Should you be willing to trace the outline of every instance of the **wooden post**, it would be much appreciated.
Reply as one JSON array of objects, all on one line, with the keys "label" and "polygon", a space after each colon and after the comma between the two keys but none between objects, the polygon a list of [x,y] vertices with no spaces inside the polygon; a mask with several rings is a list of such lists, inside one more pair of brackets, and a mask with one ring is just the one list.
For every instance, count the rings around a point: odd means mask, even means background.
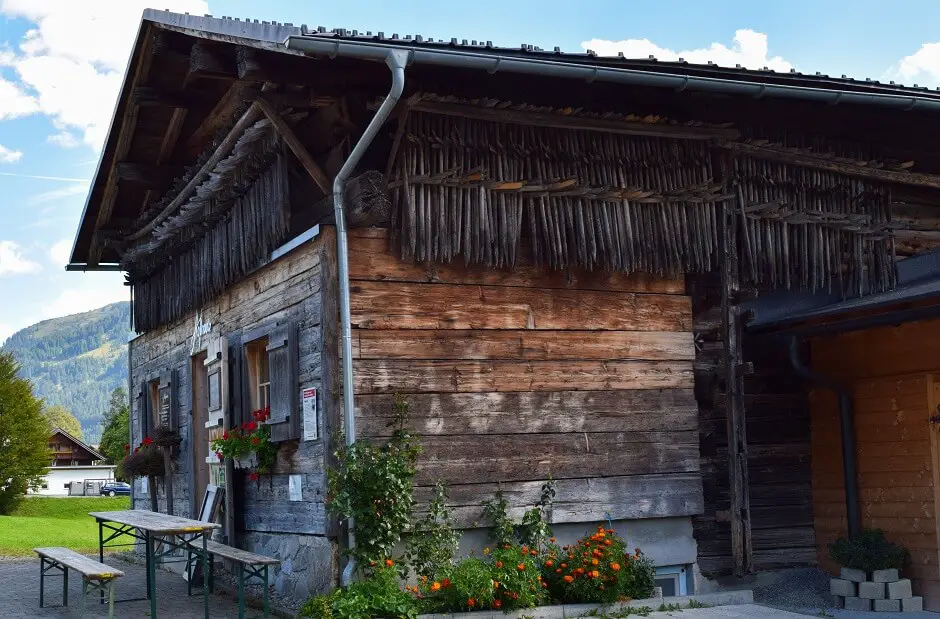
[{"label": "wooden post", "polygon": [[152,475],[148,475],[148,481],[151,506],[151,511],[158,512],[158,503],[156,483],[156,477]]},{"label": "wooden post", "polygon": [[740,289],[737,244],[737,219],[733,206],[726,202],[722,207],[722,242],[721,265],[722,301],[722,321],[725,338],[723,371],[724,375],[728,448],[731,512],[730,516],[733,565],[735,575],[740,576],[751,572],[753,568],[749,503],[746,421],[744,404],[742,340],[743,332],[738,302]]}]

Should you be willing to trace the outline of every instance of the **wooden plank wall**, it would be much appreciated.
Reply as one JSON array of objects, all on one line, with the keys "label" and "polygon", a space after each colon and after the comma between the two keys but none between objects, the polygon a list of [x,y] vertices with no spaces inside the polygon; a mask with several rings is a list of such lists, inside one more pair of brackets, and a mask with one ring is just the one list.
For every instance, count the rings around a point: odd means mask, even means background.
[{"label": "wooden plank wall", "polygon": [[[321,387],[321,295],[322,281],[321,264],[323,252],[332,250],[332,242],[319,237],[254,273],[230,288],[202,308],[202,320],[212,323],[212,334],[203,338],[203,344],[220,334],[230,337],[274,322],[297,321],[300,355],[296,406],[299,410],[300,385]],[[273,474],[259,483],[248,482],[241,473],[236,478],[242,482],[235,492],[239,496],[238,527],[247,532],[282,533],[318,535],[326,534],[324,447],[323,440],[315,441],[289,441],[282,443]],[[179,515],[190,516],[198,507],[201,497],[183,501],[179,497],[191,497],[188,474],[191,464],[192,391],[189,365],[194,313],[169,325],[142,335],[134,340],[130,359],[132,384],[137,385],[151,373],[175,368],[180,379],[178,393],[183,442],[178,462],[180,473],[174,476],[175,510]],[[291,474],[303,475],[303,502],[290,502],[288,495],[288,479]],[[139,429],[134,427],[134,441],[142,440]],[[237,377],[231,376],[237,390],[241,388]],[[321,438],[325,434],[321,419]],[[136,507],[147,507],[139,501]]]},{"label": "wooden plank wall", "polygon": [[[745,402],[748,444],[748,463],[754,568],[760,570],[816,564],[816,557],[812,518],[809,411],[805,388],[789,368],[785,349],[746,336],[744,351],[745,359],[755,364],[755,374],[745,378]],[[688,287],[692,298],[694,326],[696,337],[695,392],[699,408],[700,442],[705,506],[704,513],[692,519],[699,552],[699,566],[706,574],[721,575],[730,573],[733,568],[729,516],[730,503],[725,402],[716,372],[722,355],[723,339],[721,332],[720,291],[717,274],[688,277]]]},{"label": "wooden plank wall", "polygon": [[438,479],[446,483],[460,526],[469,527],[481,519],[480,504],[502,486],[517,517],[538,499],[541,483],[550,477],[558,481],[553,522],[592,522],[604,520],[694,515],[702,510],[696,409],[693,393],[691,307],[682,281],[601,273],[590,275],[540,271],[523,262],[513,270],[451,265],[418,265],[400,260],[391,252],[385,230],[353,230],[350,241],[351,302],[358,423],[362,437],[388,436],[395,391],[408,395],[411,428],[423,438],[417,495],[423,502]]},{"label": "wooden plank wall", "polygon": [[[852,386],[854,400],[862,527],[885,529],[889,538],[908,547],[912,556],[912,565],[905,573],[914,580],[915,594],[924,595],[927,609],[940,611],[940,569],[935,511],[936,445],[935,429],[930,427],[927,419],[938,402],[930,393],[933,380],[931,373],[940,371],[940,358],[936,353],[940,340],[940,319],[848,333],[814,340],[812,349],[814,369]],[[811,395],[812,413],[813,499],[820,565],[836,569],[828,557],[827,544],[846,532],[838,402],[831,392],[815,389]]]}]

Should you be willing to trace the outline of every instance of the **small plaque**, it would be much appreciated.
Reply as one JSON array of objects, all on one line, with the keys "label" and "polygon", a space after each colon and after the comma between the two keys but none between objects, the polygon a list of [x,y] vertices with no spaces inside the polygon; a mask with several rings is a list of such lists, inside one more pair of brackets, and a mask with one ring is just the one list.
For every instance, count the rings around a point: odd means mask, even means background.
[{"label": "small plaque", "polygon": [[302,475],[289,475],[289,500],[296,502],[302,501]]},{"label": "small plaque", "polygon": [[215,411],[221,409],[221,371],[214,371],[208,375],[209,397],[209,411]]},{"label": "small plaque", "polygon": [[317,392],[317,388],[306,388],[302,390],[303,440],[308,441],[316,440],[319,438],[318,431],[318,419]]}]

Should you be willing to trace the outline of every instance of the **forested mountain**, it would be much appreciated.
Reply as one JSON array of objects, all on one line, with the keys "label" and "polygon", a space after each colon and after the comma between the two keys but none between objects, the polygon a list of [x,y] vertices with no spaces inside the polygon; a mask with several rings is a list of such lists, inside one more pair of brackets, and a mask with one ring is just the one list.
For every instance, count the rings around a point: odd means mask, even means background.
[{"label": "forested mountain", "polygon": [[121,302],[88,312],[44,321],[17,332],[8,339],[0,351],[12,353],[21,366],[20,374],[32,381],[36,395],[45,399],[47,404],[60,404],[74,414],[82,424],[85,441],[95,445],[99,441],[102,429],[100,423],[113,389],[127,384],[127,342],[131,334],[129,326],[129,303]]}]

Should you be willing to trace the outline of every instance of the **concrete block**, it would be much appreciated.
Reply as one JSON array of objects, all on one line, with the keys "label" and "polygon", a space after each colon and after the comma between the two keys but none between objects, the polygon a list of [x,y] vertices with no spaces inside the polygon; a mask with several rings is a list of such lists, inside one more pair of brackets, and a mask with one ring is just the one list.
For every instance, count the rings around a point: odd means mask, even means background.
[{"label": "concrete block", "polygon": [[919,612],[923,611],[923,597],[918,596],[900,600],[902,612]]},{"label": "concrete block", "polygon": [[873,600],[873,610],[876,612],[900,612],[901,608],[901,604],[900,600],[884,600]]},{"label": "concrete block", "polygon": [[865,599],[857,597],[845,597],[845,609],[853,611],[872,611],[872,601],[869,599]]},{"label": "concrete block", "polygon": [[840,608],[838,609],[844,608],[845,604],[845,596],[832,595],[830,603],[833,608]]},{"label": "concrete block", "polygon": [[912,582],[908,579],[903,579],[887,583],[887,598],[890,599],[898,600],[912,597]]},{"label": "concrete block", "polygon": [[840,571],[840,579],[847,580],[858,583],[865,582],[867,579],[867,575],[865,571],[849,568],[842,567]]},{"label": "concrete block", "polygon": [[832,578],[830,581],[830,593],[835,596],[848,597],[858,596],[858,585],[854,582],[846,580]]},{"label": "concrete block", "polygon": [[885,583],[865,582],[858,583],[858,597],[873,600],[886,598],[886,587]]},{"label": "concrete block", "polygon": [[893,568],[891,569],[873,571],[872,576],[872,582],[889,583],[897,581],[900,578],[898,570]]}]

